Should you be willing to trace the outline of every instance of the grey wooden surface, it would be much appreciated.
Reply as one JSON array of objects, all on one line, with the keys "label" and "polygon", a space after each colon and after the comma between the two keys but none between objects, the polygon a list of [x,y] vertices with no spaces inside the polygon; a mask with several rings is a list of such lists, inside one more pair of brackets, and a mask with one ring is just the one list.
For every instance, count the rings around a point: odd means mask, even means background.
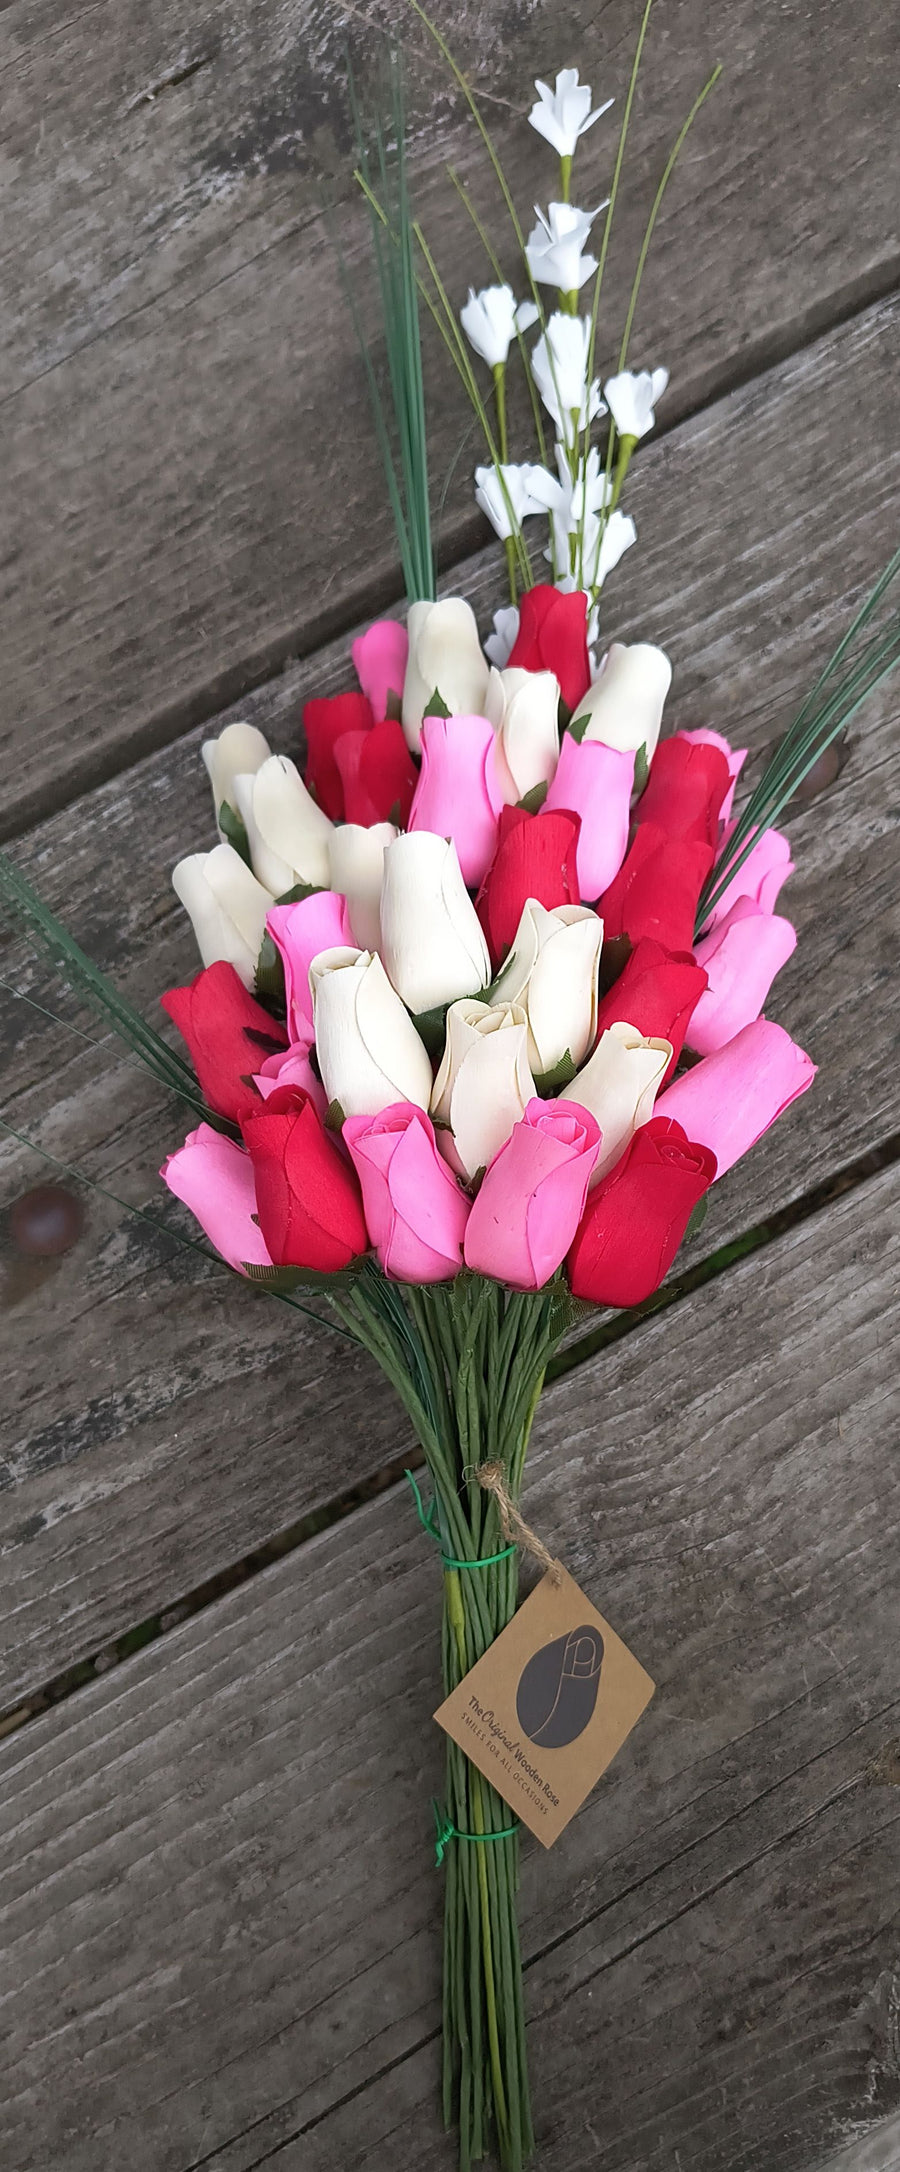
[{"label": "grey wooden surface", "polygon": [[[900,2106],[897,2044],[900,1678],[896,1629],[896,1530],[900,1484],[882,1351],[897,1327],[899,1177],[887,1171],[547,1393],[538,1421],[526,1510],[657,1678],[658,1694],[630,1744],[553,1852],[523,1847],[523,1928],[542,2167],[617,2172],[806,2172],[861,2126]],[[435,1564],[405,1494],[390,1493],[9,1741],[0,1751],[3,1847],[0,1906],[9,1970],[7,2098],[0,2115],[4,2167],[65,2166],[67,2172],[183,2172],[202,2164],[223,2172],[345,2172],[368,2165],[417,2172],[453,2165],[436,2113],[440,1881],[432,1865],[427,1797],[440,1786],[440,1741],[431,1723],[439,1594]]]},{"label": "grey wooden surface", "polygon": [[[93,1677],[0,1742],[0,2154],[5,2172],[437,2172],[454,2161],[436,2115],[440,1884],[429,1860],[428,1797],[438,1783],[436,1571],[401,1490],[338,1513],[407,1450],[388,1390],[346,1345],[219,1278],[157,1231],[92,1192],[83,1239],[51,1269],[24,1262],[1,1230],[0,1708]],[[522,1913],[543,2172],[899,2172],[897,1569],[897,690],[887,691],[854,726],[839,781],[790,822],[799,867],[785,900],[801,935],[772,1009],[822,1065],[815,1090],[722,1186],[690,1264],[788,1207],[797,1224],[553,1387],[536,1426],[528,1511],[660,1682],[650,1715],[555,1852],[525,1851]],[[248,16],[222,0],[107,12],[12,0],[0,13],[4,214],[4,791],[0,823],[35,882],[145,1010],[195,963],[167,872],[210,824],[197,746],[231,699],[293,750],[304,696],[346,683],[349,628],[398,584],[357,363],[334,294],[319,195],[324,184],[354,277],[364,257],[342,86],[344,36],[370,68],[372,12],[262,0]],[[856,7],[672,0],[656,8],[608,297],[614,327],[652,188],[676,125],[714,57],[727,72],[686,153],[642,297],[634,358],[673,369],[659,435],[634,466],[639,545],[609,586],[608,633],[663,641],[677,665],[671,721],[718,725],[759,753],[770,743],[897,539],[896,21],[876,0]],[[152,1176],[180,1121],[138,1073],[0,991],[3,1120],[176,1228]],[[599,88],[622,92],[637,20],[631,0],[491,8],[476,0],[440,17],[481,91],[523,205],[550,185],[519,116],[530,78],[577,58]],[[423,213],[455,295],[478,270],[443,168],[456,157],[482,213],[496,215],[483,160],[420,32],[410,32],[411,101]],[[447,585],[466,590],[485,625],[503,582],[468,500],[466,444],[441,520]],[[0,975],[89,1035],[97,1026],[12,944]],[[435,476],[442,485],[465,425],[433,354]],[[0,1202],[47,1174],[35,1154],[0,1143]],[[610,141],[602,123],[585,145],[585,186],[603,190]],[[151,1621],[156,1643],[114,1667],[111,1640],[138,1643]]]},{"label": "grey wooden surface", "polygon": [[[368,1],[344,14],[325,0],[262,0],[249,12],[223,0],[59,12],[51,0],[12,0],[0,14],[4,163],[3,499],[4,777],[0,829],[8,833],[224,704],[292,651],[305,651],[396,586],[396,565],[361,377],[321,214],[322,193],[336,195],[335,226],[357,281],[366,234],[353,194],[343,58],[348,36],[366,73],[377,50]],[[664,427],[895,285],[900,260],[895,179],[896,23],[884,1],[802,0],[732,0],[712,12],[696,0],[657,7],[635,114],[625,193],[607,285],[600,352],[612,362],[643,224],[670,142],[715,59],[726,72],[691,141],[663,216],[636,328],[635,362],[667,361],[674,380],[660,415]],[[636,0],[569,0],[566,6],[455,1],[440,19],[481,92],[525,214],[555,186],[554,164],[522,121],[532,78],[577,58],[597,88],[623,96],[638,24]],[[406,8],[392,5],[376,18],[398,22],[409,46],[420,209],[455,301],[479,270],[479,249],[443,169],[456,159],[506,256],[502,207],[445,67]],[[440,494],[469,423],[441,349],[431,353],[435,490]],[[455,557],[479,535],[467,478],[477,456],[469,438],[451,479],[443,526],[445,550]],[[578,156],[583,200],[600,201],[611,173],[612,120],[599,123]],[[359,299],[374,331],[374,295],[363,277]]]},{"label": "grey wooden surface", "polygon": [[[86,1236],[50,1278],[33,1283],[8,1256],[2,1336],[16,1380],[3,1459],[0,1709],[363,1480],[401,1449],[390,1391],[347,1346],[262,1297],[253,1297],[93,1193]],[[631,631],[643,625],[671,642],[677,673],[673,717],[685,723],[705,716],[762,748],[772,738],[849,611],[847,551],[872,574],[892,545],[897,465],[889,432],[897,311],[884,305],[675,432],[643,460],[647,536],[637,586],[654,600],[644,614],[633,590]],[[798,865],[785,900],[800,929],[800,947],[777,985],[776,1014],[820,1063],[818,1087],[718,1189],[701,1238],[676,1266],[704,1256],[889,1138],[900,1127],[894,1015],[882,996],[897,948],[897,801],[889,783],[900,734],[900,692],[890,688],[859,720],[839,782],[792,821]],[[190,932],[167,884],[177,854],[210,831],[210,810],[196,733],[34,832],[21,856],[44,893],[151,1015],[160,989],[196,969]],[[183,1135],[181,1112],[108,1048],[98,1054],[0,990],[0,1020],[9,1046],[1,1120],[178,1227],[153,1178],[164,1154]],[[345,644],[274,683],[251,707],[281,745],[294,745],[302,694],[346,671]],[[7,1198],[42,1172],[36,1158],[5,1141],[0,1156]],[[692,511],[697,499],[718,506],[717,546],[727,564],[710,603],[710,534]],[[493,552],[460,568],[462,582],[481,605],[498,568]],[[41,969],[25,959],[3,971],[6,982],[45,1001]],[[830,464],[829,445],[843,432],[847,466]],[[95,1033],[91,1018],[63,999],[63,1013]],[[239,1396],[240,1429],[224,1421]],[[727,503],[716,481],[729,474]]]}]

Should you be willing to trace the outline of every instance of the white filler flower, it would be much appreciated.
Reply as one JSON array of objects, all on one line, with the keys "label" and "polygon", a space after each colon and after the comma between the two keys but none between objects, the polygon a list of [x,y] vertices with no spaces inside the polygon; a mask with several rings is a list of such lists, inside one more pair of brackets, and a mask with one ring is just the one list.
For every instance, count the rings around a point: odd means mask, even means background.
[{"label": "white filler flower", "polygon": [[581,254],[590,232],[592,220],[598,214],[580,210],[568,203],[551,202],[546,215],[535,206],[537,222],[529,237],[525,251],[531,277],[534,281],[555,287],[567,294],[579,290],[597,269],[597,260],[592,254]]},{"label": "white filler flower", "polygon": [[540,97],[529,114],[530,123],[551,145],[561,158],[573,156],[578,140],[615,101],[608,99],[598,108],[591,110],[591,89],[580,84],[577,69],[566,69],[557,73],[554,91],[539,78],[534,83]]},{"label": "white filler flower", "polygon": [[571,446],[581,428],[606,411],[601,400],[599,383],[594,380],[588,388],[587,375],[591,333],[591,318],[556,312],[549,318],[545,332],[536,344],[531,357],[532,374],[542,400],[564,441]]},{"label": "white filler flower", "polygon": [[475,498],[479,507],[491,523],[500,540],[505,540],[519,532],[523,519],[543,510],[541,502],[532,497],[530,489],[531,465],[527,463],[517,465],[509,463],[501,466],[480,466],[475,471]]},{"label": "white filler flower", "polygon": [[605,397],[620,436],[639,440],[655,426],[655,403],[663,396],[670,378],[667,369],[660,367],[651,372],[634,373],[623,371],[607,380],[604,386]]},{"label": "white filler flower", "polygon": [[461,325],[474,349],[491,368],[505,364],[511,343],[516,335],[516,302],[511,288],[505,284],[489,287],[477,292],[470,287],[468,300],[460,312]]}]

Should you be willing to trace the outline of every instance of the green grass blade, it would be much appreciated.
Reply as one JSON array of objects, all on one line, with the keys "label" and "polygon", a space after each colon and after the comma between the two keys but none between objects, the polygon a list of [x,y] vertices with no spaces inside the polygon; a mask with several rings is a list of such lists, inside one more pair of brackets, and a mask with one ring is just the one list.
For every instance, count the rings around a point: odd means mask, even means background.
[{"label": "green grass blade", "polygon": [[870,627],[889,588],[900,571],[900,550],[896,551],[817,678],[742,811],[726,847],[701,894],[695,932],[696,939],[736,873],[744,863],[760,833],[774,825],[823,753],[847,726],[867,698],[900,663],[900,612],[893,610],[863,645],[859,638]]},{"label": "green grass blade", "polygon": [[60,920],[50,910],[5,853],[0,853],[0,898],[36,940],[70,987],[82,994],[157,1080],[189,1105],[198,1117],[220,1130],[233,1131],[233,1127],[206,1107],[190,1066],[137,1011],[86,954]]},{"label": "green grass blade", "polygon": [[[391,147],[379,110],[373,129],[373,152],[369,152],[352,74],[350,92],[360,182],[369,207],[372,250],[380,294],[390,398],[390,422],[346,275],[343,279],[367,380],[409,600],[432,600],[436,591],[431,523],[426,410],[413,221],[406,150],[406,113],[401,60],[393,51],[390,62]],[[386,209],[382,217],[379,196]]]}]

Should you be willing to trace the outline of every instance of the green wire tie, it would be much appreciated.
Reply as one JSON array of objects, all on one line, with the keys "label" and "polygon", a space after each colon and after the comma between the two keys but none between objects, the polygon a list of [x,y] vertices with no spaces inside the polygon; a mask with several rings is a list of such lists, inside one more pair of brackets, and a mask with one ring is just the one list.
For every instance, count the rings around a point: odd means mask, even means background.
[{"label": "green wire tie", "polygon": [[[517,1544],[513,1542],[490,1556],[471,1560],[449,1557],[442,1553],[442,1563],[445,1569],[456,1570],[472,1570],[485,1568],[497,1564],[517,1551]],[[418,1515],[423,1528],[433,1540],[441,1544],[440,1535],[434,1524],[436,1502],[433,1498],[426,1512],[423,1502],[421,1492],[413,1472],[407,1468],[404,1473],[412,1490]],[[484,1836],[456,1834],[456,1837],[472,1839],[503,1837],[503,1835],[488,1835]]]},{"label": "green wire tie", "polygon": [[436,1831],[435,1852],[436,1867],[441,1868],[447,1847],[453,1839],[475,1844],[493,1843],[515,1837],[519,1829],[518,1819],[508,1827],[496,1832],[472,1833],[460,1830],[435,1801],[433,1805]]}]

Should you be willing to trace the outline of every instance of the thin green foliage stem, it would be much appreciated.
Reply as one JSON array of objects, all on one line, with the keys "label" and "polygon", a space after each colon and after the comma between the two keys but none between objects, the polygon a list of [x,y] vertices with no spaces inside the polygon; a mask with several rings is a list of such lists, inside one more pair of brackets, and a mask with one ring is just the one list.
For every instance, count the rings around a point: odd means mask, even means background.
[{"label": "thin green foliage stem", "polygon": [[233,1134],[234,1127],[205,1104],[191,1068],[143,1018],[81,948],[71,933],[43,901],[5,853],[0,852],[0,895],[40,945],[60,975],[92,1004],[157,1081],[189,1105],[197,1117],[219,1130]]},{"label": "thin green foliage stem", "polygon": [[859,639],[876,615],[889,587],[900,572],[900,550],[894,553],[815,682],[742,811],[731,836],[704,889],[699,902],[695,935],[699,935],[713,910],[748,857],[762,832],[775,824],[817,761],[851,720],[863,702],[900,662],[900,613],[894,612],[860,649]]},{"label": "thin green foliage stem", "polygon": [[381,197],[394,211],[389,223],[393,246],[386,245],[382,223],[373,208],[377,200],[358,102],[351,74],[350,91],[359,170],[369,204],[372,247],[380,291],[396,445],[395,457],[387,417],[348,278],[344,282],[366,375],[409,600],[432,600],[436,592],[431,522],[426,411],[413,234],[414,226],[408,182],[405,97],[401,59],[393,50],[390,62],[390,77],[393,150],[389,149],[380,113],[374,124],[375,157]]},{"label": "thin green foliage stem", "polygon": [[[342,1316],[391,1378],[420,1436],[433,1487],[433,1506],[419,1512],[444,1555],[442,1652],[445,1690],[452,1692],[512,1617],[517,1603],[518,1557],[504,1542],[496,1500],[477,1481],[481,1464],[499,1461],[513,1499],[521,1485],[530,1428],[547,1364],[573,1316],[572,1304],[562,1285],[523,1295],[466,1272],[450,1284],[420,1288],[388,1283],[373,1266],[335,1301]],[[509,1808],[454,1742],[448,1743],[445,1815],[459,1833],[475,1835],[475,1844],[451,1846],[445,1854],[445,1930],[443,2094],[445,2117],[458,2123],[461,2172],[480,2160],[493,2128],[503,2172],[521,2172],[533,2145],[528,2086],[524,2006],[516,1911],[518,1840],[509,1830]]]}]

